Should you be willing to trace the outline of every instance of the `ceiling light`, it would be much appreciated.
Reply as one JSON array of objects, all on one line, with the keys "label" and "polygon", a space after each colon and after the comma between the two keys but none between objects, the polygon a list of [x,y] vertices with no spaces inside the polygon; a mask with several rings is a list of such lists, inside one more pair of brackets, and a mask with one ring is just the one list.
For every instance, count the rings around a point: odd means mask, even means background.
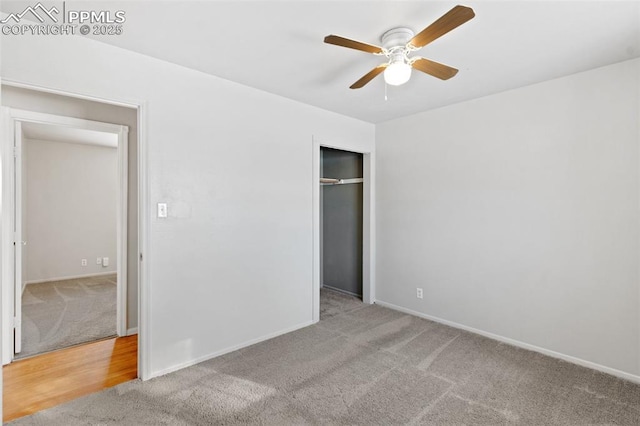
[{"label": "ceiling light", "polygon": [[387,84],[396,86],[401,85],[405,83],[410,79],[412,67],[403,60],[394,62],[387,66],[384,72],[384,79]]}]

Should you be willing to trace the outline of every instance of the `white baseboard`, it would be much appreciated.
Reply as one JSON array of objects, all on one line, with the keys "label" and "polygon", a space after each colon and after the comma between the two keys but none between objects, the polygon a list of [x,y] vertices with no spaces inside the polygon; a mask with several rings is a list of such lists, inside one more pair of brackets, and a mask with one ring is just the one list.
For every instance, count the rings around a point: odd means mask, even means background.
[{"label": "white baseboard", "polygon": [[116,274],[118,272],[114,270],[109,272],[102,272],[90,274],[72,276],[58,277],[43,279],[37,280],[33,280],[25,282],[25,286],[30,284],[34,284],[58,281],[85,278],[104,276]]},{"label": "white baseboard", "polygon": [[401,312],[433,321],[455,328],[467,331],[501,342],[532,351],[588,368],[612,375],[632,382],[640,384],[640,376],[629,373],[575,357],[509,338],[443,319],[389,303],[378,300],[376,300],[375,304]]},{"label": "white baseboard", "polygon": [[194,359],[159,371],[151,372],[149,379],[156,377],[162,376],[200,363],[219,356],[253,345],[297,330],[309,326],[313,324],[313,321],[309,321],[294,326],[247,341],[231,347],[220,350],[210,354],[199,357]]},{"label": "white baseboard", "polygon": [[138,327],[134,327],[126,330],[126,336],[130,336],[138,334]]}]

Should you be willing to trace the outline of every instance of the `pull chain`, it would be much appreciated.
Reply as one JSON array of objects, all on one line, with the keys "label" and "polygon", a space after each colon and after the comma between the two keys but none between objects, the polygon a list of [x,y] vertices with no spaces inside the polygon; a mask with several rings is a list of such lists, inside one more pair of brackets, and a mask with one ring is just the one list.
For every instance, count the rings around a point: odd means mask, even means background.
[{"label": "pull chain", "polygon": [[388,85],[387,86],[386,80],[384,84],[385,90],[384,98],[386,102],[388,99],[387,93],[387,89]]}]

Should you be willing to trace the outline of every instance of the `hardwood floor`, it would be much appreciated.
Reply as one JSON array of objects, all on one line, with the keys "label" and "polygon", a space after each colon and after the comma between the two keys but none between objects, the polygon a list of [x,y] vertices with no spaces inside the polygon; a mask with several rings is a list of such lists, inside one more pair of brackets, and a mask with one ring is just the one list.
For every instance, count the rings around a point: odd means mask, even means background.
[{"label": "hardwood floor", "polygon": [[3,422],[9,421],[68,401],[137,378],[137,347],[138,335],[105,340],[69,348],[18,361],[3,367]]}]

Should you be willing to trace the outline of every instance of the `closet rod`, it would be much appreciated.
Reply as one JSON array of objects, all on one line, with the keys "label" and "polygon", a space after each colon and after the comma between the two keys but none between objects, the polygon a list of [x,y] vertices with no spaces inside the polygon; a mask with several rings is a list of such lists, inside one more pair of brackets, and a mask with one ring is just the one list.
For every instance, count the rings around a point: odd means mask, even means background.
[{"label": "closet rod", "polygon": [[340,183],[340,179],[328,178],[320,178],[320,183],[323,184],[336,184]]},{"label": "closet rod", "polygon": [[327,178],[320,178],[320,184],[323,185],[335,185],[348,184],[363,183],[363,178],[340,179]]}]

